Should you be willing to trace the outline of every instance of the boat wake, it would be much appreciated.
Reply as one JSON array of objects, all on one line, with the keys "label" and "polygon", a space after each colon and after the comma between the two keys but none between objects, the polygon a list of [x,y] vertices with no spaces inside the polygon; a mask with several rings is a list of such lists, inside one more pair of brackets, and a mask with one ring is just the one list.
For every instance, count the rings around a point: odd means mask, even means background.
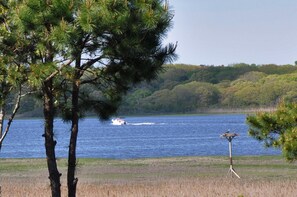
[{"label": "boat wake", "polygon": [[149,122],[144,122],[140,123],[127,123],[127,125],[139,126],[144,125],[154,125],[157,123]]}]

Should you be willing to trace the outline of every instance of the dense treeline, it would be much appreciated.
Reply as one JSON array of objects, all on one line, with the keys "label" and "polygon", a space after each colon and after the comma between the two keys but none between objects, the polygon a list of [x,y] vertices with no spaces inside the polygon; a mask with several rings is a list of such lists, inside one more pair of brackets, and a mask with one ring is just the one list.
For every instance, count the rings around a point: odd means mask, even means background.
[{"label": "dense treeline", "polygon": [[[263,107],[273,107],[282,99],[289,101],[297,100],[297,66],[289,65],[283,65],[281,66],[272,64],[266,65],[245,64],[241,63],[228,66],[180,65],[181,64],[170,65],[166,65],[162,73],[160,73],[158,78],[150,83],[142,83],[129,92],[123,101],[119,114],[154,114],[177,113],[196,113],[219,109],[229,110],[234,109],[245,109]],[[20,111],[23,115],[30,116],[36,116],[41,115],[41,102],[31,96],[24,99]]]},{"label": "dense treeline", "polygon": [[223,109],[227,110],[236,109],[243,109],[263,107],[274,107],[282,98],[291,101],[297,98],[297,67],[292,65],[284,65],[280,66],[276,65],[235,64],[228,66],[213,66],[173,65],[167,65],[163,73],[160,74],[158,79],[149,84],[142,84],[136,87],[127,95],[121,108],[121,113],[138,114],[175,113],[195,113],[218,109]]}]

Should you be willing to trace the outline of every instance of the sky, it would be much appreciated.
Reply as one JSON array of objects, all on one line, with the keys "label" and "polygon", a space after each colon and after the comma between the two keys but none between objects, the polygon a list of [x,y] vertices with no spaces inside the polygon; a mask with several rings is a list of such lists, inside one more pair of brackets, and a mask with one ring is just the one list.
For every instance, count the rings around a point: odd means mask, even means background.
[{"label": "sky", "polygon": [[178,42],[177,53],[179,58],[174,63],[190,64],[197,65],[228,65],[237,63],[260,64],[269,64],[271,63],[280,65],[287,64],[294,64],[297,59],[297,0],[169,0],[170,8],[174,13],[173,25],[167,36],[166,43],[170,42],[174,43]]}]

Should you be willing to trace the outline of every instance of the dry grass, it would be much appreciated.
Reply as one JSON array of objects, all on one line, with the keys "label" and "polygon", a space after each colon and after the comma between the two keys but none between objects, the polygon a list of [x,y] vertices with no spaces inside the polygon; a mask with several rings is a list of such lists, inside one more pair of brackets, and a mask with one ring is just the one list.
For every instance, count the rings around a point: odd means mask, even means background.
[{"label": "dry grass", "polygon": [[[287,164],[279,157],[239,157],[234,160],[236,170],[242,178],[240,179],[227,177],[228,167],[228,159],[221,157],[193,157],[189,158],[174,158],[131,160],[112,160],[82,159],[79,161],[77,174],[79,181],[77,192],[78,197],[82,196],[90,197],[94,196],[147,197],[171,196],[176,197],[182,196],[186,197],[199,196],[205,197],[220,196],[243,196],[247,197],[251,196],[290,197],[296,196],[297,190],[297,168],[296,164]],[[47,172],[46,167],[42,164],[45,160],[0,160],[0,170],[1,176],[0,181],[2,197],[10,196],[13,197],[50,196],[50,190],[47,178]],[[60,170],[63,174],[62,179],[62,186],[63,196],[67,196],[66,179],[65,181],[66,170],[65,159],[59,162]],[[17,162],[21,167],[15,166],[15,170],[9,168],[10,164],[16,164]],[[27,167],[36,164],[32,169]]]},{"label": "dry grass", "polygon": [[[296,180],[275,180],[271,181],[255,180],[242,180],[222,178],[215,178],[209,179],[205,178],[201,179],[180,179],[176,178],[171,180],[150,182],[148,181],[132,182],[128,181],[125,183],[101,183],[103,184],[88,183],[84,182],[79,184],[77,195],[82,197],[103,196],[138,197],[157,197],[161,196],[176,197],[184,196],[191,197],[201,196],[210,197],[215,197],[224,196],[229,197],[233,196],[270,197],[291,197],[296,196],[297,190],[296,186],[297,182]],[[50,189],[47,183],[38,183],[34,180],[19,182],[6,182],[2,184],[2,196],[4,197],[8,196],[15,197],[43,197],[50,196]],[[65,186],[62,187],[64,197],[67,193]]]}]

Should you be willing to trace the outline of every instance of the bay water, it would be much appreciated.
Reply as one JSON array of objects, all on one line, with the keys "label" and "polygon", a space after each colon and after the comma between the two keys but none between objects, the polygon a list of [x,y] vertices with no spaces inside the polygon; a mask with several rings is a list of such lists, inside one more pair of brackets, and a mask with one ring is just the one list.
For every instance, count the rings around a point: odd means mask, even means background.
[{"label": "bay water", "polygon": [[[183,156],[228,156],[228,141],[219,136],[227,131],[234,132],[240,135],[233,139],[232,143],[233,147],[233,155],[273,155],[280,154],[280,151],[272,148],[264,148],[263,144],[248,136],[248,127],[245,122],[246,115],[242,114],[221,114],[219,115],[198,115],[176,116],[157,116],[135,117],[125,117],[127,124],[118,126],[112,125],[110,121],[101,122],[96,118],[87,118],[80,121],[77,149],[77,156],[87,158],[106,158],[123,159],[146,158],[170,157]],[[45,158],[44,138],[42,137],[44,124],[42,119],[24,119],[20,120],[15,120],[12,125],[9,133],[3,144],[0,154],[0,158]],[[70,133],[70,124],[64,123],[61,119],[56,119],[54,128],[55,136],[57,141],[56,152],[56,156],[59,158],[67,157],[68,148]]]}]

